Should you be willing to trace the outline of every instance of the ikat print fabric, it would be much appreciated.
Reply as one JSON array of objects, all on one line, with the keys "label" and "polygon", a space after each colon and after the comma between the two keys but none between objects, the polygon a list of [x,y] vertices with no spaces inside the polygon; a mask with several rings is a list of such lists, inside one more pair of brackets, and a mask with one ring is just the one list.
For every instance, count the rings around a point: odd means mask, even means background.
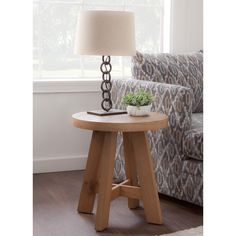
[{"label": "ikat print fabric", "polygon": [[[199,205],[203,205],[203,122],[202,118],[203,102],[203,70],[202,66],[203,62],[203,54],[199,53],[183,55],[162,54],[158,55],[138,54],[132,60],[132,79],[112,79],[112,92],[113,108],[122,109],[126,108],[122,103],[123,96],[130,92],[138,91],[141,87],[146,91],[150,91],[155,97],[151,110],[164,113],[168,116],[168,128],[155,131],[148,131],[147,135],[154,168],[154,172],[157,182],[158,192]],[[125,179],[125,169],[123,143],[122,133],[118,135],[114,175],[114,181],[119,182]]]}]

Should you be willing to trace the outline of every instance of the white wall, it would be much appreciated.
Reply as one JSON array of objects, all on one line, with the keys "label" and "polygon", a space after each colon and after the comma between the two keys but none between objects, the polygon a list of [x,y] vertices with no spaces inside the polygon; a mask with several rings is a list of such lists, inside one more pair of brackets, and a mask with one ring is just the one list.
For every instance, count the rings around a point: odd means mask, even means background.
[{"label": "white wall", "polygon": [[171,19],[171,26],[170,47],[170,51],[176,53],[186,53],[196,51],[203,49],[203,0],[172,0]]},{"label": "white wall", "polygon": [[[92,82],[81,82],[56,82],[34,83],[34,105],[33,109],[34,119],[33,135],[34,147],[34,173],[43,172],[47,172],[80,169],[84,169],[90,140],[91,132],[78,129],[72,126],[72,122],[71,115],[76,112],[100,108],[101,95],[100,90],[100,81]],[[181,53],[199,50],[203,48],[202,23],[202,0],[172,0],[171,38],[170,40],[171,51],[177,53]]]},{"label": "white wall", "polygon": [[99,87],[100,81],[91,83],[86,86],[78,82],[77,87],[73,84],[68,87],[68,85],[58,86],[56,82],[48,86],[45,82],[43,87],[41,83],[36,84],[34,90],[35,90],[33,98],[33,124],[34,160],[34,173],[81,169],[85,167],[91,133],[91,132],[83,130],[73,127],[71,115],[77,112],[94,109],[98,109],[100,106],[101,96]]}]

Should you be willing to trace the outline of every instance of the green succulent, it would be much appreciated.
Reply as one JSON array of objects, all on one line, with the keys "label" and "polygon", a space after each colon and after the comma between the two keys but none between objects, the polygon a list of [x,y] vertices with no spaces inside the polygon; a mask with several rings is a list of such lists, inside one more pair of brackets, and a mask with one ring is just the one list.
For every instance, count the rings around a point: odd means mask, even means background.
[{"label": "green succulent", "polygon": [[143,88],[138,91],[139,92],[134,93],[130,93],[124,96],[122,100],[123,104],[128,105],[140,107],[140,106],[144,106],[149,105],[153,102],[154,98],[154,97],[150,92],[146,92]]}]

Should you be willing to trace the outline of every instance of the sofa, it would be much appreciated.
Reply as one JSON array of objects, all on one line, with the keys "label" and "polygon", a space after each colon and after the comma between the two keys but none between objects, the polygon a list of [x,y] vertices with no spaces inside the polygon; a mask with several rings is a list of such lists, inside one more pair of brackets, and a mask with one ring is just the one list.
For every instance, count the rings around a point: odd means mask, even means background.
[{"label": "sofa", "polygon": [[[158,191],[163,194],[182,200],[202,206],[203,204],[203,53],[199,52],[188,54],[143,54],[138,52],[133,58],[131,67],[132,73],[132,78],[126,79],[112,79],[112,92],[113,108],[122,109],[127,108],[122,103],[123,96],[130,92],[138,91],[141,88],[152,93],[155,98],[151,110],[154,112],[162,112],[168,116],[168,128],[155,131],[148,131],[147,135],[153,161],[154,171],[157,183]],[[118,139],[114,173],[114,182],[120,182],[125,179],[125,170],[122,134],[118,134]]]}]

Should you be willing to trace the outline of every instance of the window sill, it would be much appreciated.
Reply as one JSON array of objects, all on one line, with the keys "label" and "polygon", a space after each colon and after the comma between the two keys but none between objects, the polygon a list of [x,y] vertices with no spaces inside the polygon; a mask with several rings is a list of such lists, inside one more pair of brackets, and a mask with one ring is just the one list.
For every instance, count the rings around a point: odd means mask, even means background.
[{"label": "window sill", "polygon": [[92,93],[96,92],[100,92],[100,89],[101,79],[91,79],[87,80],[83,79],[77,80],[69,80],[71,79],[65,80],[57,80],[53,79],[55,80],[34,80],[33,83],[33,92],[34,94],[45,93],[75,93],[80,92],[78,93],[85,92],[89,93],[88,92]]}]

